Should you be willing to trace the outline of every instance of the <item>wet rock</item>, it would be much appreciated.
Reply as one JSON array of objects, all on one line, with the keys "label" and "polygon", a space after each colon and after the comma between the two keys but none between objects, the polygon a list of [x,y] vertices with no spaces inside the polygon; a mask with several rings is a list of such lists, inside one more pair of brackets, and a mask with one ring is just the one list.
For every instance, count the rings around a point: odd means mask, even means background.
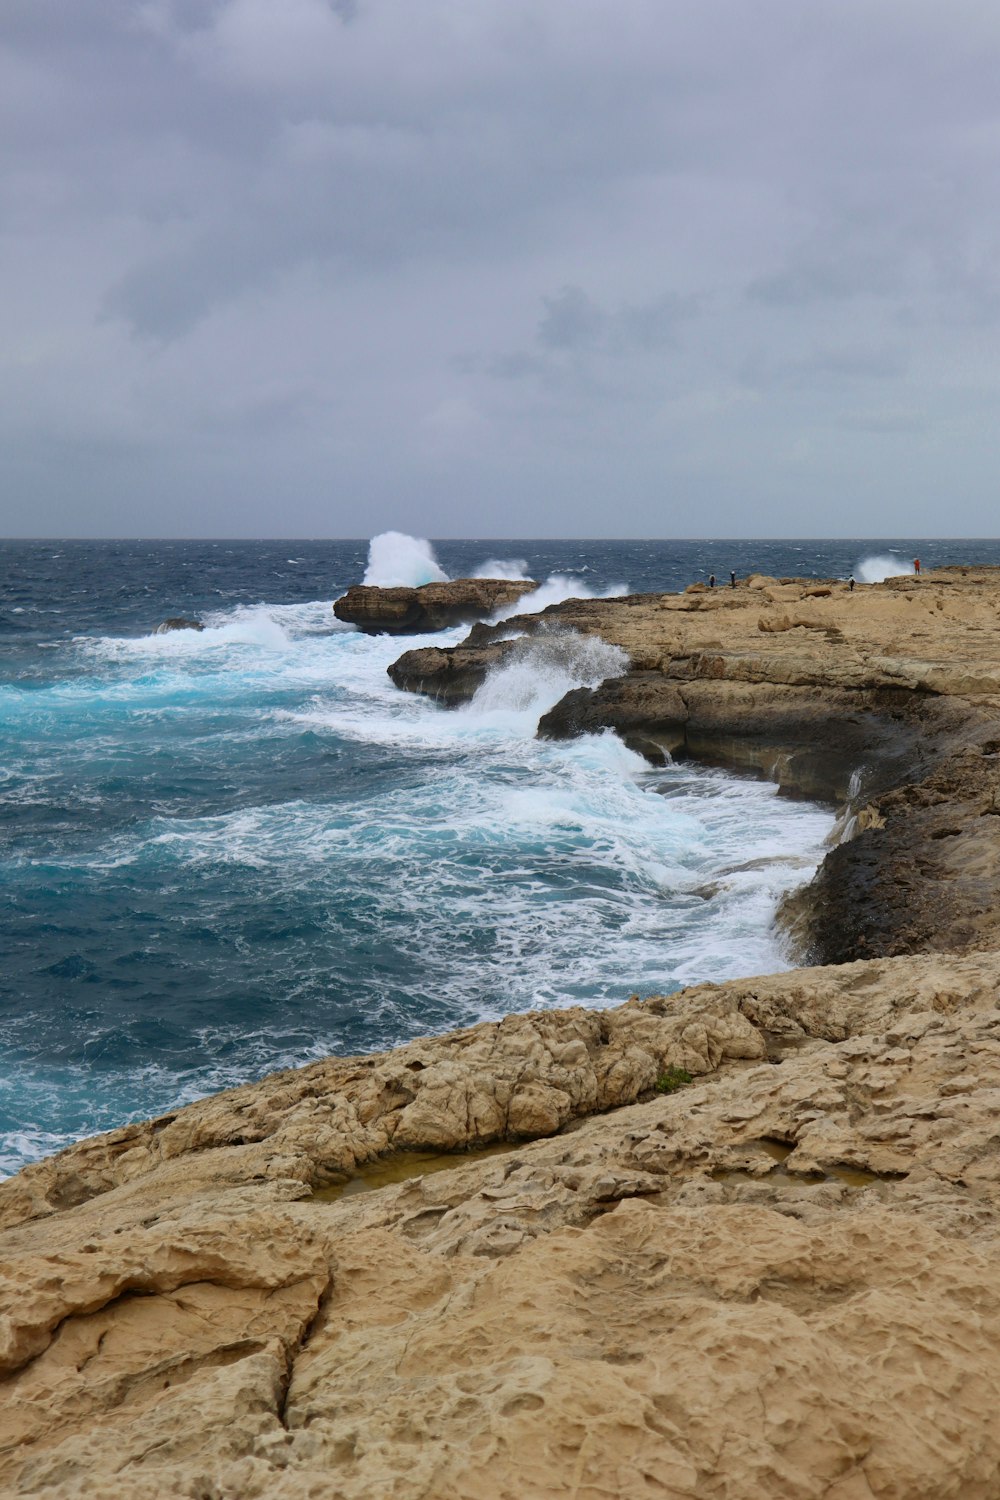
[{"label": "wet rock", "polygon": [[405,653],[386,669],[396,687],[430,696],[445,706],[458,706],[471,700],[491,669],[501,664],[513,649],[513,641],[496,641],[473,651],[460,648],[446,650],[436,647],[418,648]]},{"label": "wet rock", "polygon": [[179,617],[169,617],[156,627],[155,634],[163,634],[175,631],[186,630],[203,631],[204,627],[202,623],[196,620],[177,616]]}]

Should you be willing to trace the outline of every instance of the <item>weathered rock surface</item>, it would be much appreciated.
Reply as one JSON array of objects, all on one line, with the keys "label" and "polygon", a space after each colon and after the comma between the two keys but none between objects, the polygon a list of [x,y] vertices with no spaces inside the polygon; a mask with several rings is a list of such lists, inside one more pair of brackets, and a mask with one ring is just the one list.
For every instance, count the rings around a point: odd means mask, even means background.
[{"label": "weathered rock surface", "polygon": [[[602,1013],[571,1011],[512,1018],[367,1059],[329,1060],[81,1145],[1,1186],[0,1492],[12,1495],[158,1497],[596,1497],[648,1492],[673,1497],[985,1500],[997,1494],[1000,1436],[994,1381],[1000,1321],[996,1113],[1000,1098],[1000,953],[886,960],[698,988]],[[540,1132],[550,1138],[332,1203],[308,1194],[376,1152],[412,1145],[455,1148]],[[663,1067],[686,1067],[695,1082],[669,1095],[651,1092]]]},{"label": "weathered rock surface", "polygon": [[485,619],[497,609],[514,603],[537,588],[537,584],[529,580],[460,579],[412,588],[354,585],[332,605],[335,616],[343,622],[353,624],[368,634],[421,634]]},{"label": "weathered rock surface", "polygon": [[598,687],[573,690],[540,720],[539,733],[553,738],[611,728],[647,757],[686,756],[769,775],[790,792],[828,799],[843,807],[850,837],[829,853],[812,888],[795,899],[788,912],[804,959],[830,963],[919,951],[965,951],[1000,943],[1000,779],[1000,569],[950,568],[849,590],[845,584],[754,578],[741,587],[607,600],[571,600],[533,616],[515,616],[500,628],[480,625],[455,649],[407,652],[389,670],[397,685],[456,703],[471,695],[493,667],[542,633],[558,629],[598,636],[628,653],[631,669]]}]

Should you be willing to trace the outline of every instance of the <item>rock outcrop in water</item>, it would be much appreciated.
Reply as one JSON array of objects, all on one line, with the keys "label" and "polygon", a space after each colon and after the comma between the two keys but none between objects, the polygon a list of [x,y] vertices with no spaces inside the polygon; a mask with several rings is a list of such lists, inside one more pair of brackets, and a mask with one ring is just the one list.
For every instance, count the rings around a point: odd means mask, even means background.
[{"label": "rock outcrop in water", "polygon": [[475,578],[428,584],[418,587],[383,587],[360,585],[353,586],[332,605],[336,618],[357,627],[367,634],[411,635],[432,632],[485,619],[499,608],[514,604],[538,587],[532,580],[504,580]]},{"label": "rock outcrop in water", "polygon": [[[816,949],[889,956],[698,988],[601,1012],[573,1010],[515,1017],[367,1058],[325,1060],[83,1143],[0,1186],[0,1494],[143,1500],[472,1497],[585,1500],[648,1493],[674,1500],[997,1500],[1000,1447],[995,1375],[1000,1325],[1000,943],[1000,668],[1000,578],[990,571],[951,570],[865,589],[760,580],[760,587],[564,605],[495,630],[480,625],[457,650],[407,653],[393,670],[397,681],[460,702],[520,634],[573,628],[624,648],[633,665],[623,677],[566,695],[541,726],[553,736],[611,727],[649,755],[695,754],[847,802],[847,834],[798,903],[799,929]],[[331,1201],[327,1193],[375,1159],[504,1144],[509,1151]]]},{"label": "rock outcrop in water", "polygon": [[185,617],[169,617],[156,627],[154,634],[166,634],[174,631],[189,630],[200,632],[204,630],[204,625],[199,621]]}]

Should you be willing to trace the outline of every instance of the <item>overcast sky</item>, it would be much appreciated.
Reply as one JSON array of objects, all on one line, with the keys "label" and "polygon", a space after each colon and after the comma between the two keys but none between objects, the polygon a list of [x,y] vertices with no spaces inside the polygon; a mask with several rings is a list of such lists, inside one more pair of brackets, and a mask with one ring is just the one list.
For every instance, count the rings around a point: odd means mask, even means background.
[{"label": "overcast sky", "polygon": [[1,0],[0,34],[0,533],[15,535],[365,536],[390,527],[432,536],[987,535],[996,533],[1000,400],[1000,5],[988,0],[363,0]]}]

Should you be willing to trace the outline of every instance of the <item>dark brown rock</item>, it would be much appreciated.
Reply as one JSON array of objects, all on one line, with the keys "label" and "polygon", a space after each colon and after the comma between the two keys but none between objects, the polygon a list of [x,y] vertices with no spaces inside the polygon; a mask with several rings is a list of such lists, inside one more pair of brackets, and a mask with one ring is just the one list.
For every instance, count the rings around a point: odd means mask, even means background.
[{"label": "dark brown rock", "polygon": [[193,630],[198,632],[203,631],[204,627],[202,623],[196,620],[183,617],[170,617],[163,621],[160,625],[156,627],[155,634],[163,634],[181,630]]},{"label": "dark brown rock", "polygon": [[361,585],[351,587],[332,607],[337,619],[356,626],[367,634],[421,634],[482,620],[497,609],[513,603],[538,587],[532,580],[459,579],[412,588],[384,588]]},{"label": "dark brown rock", "polygon": [[497,642],[479,649],[427,647],[415,649],[405,653],[386,670],[395,685],[408,691],[424,694],[449,707],[456,707],[470,700],[484,680],[489,669],[503,661],[515,642]]}]

